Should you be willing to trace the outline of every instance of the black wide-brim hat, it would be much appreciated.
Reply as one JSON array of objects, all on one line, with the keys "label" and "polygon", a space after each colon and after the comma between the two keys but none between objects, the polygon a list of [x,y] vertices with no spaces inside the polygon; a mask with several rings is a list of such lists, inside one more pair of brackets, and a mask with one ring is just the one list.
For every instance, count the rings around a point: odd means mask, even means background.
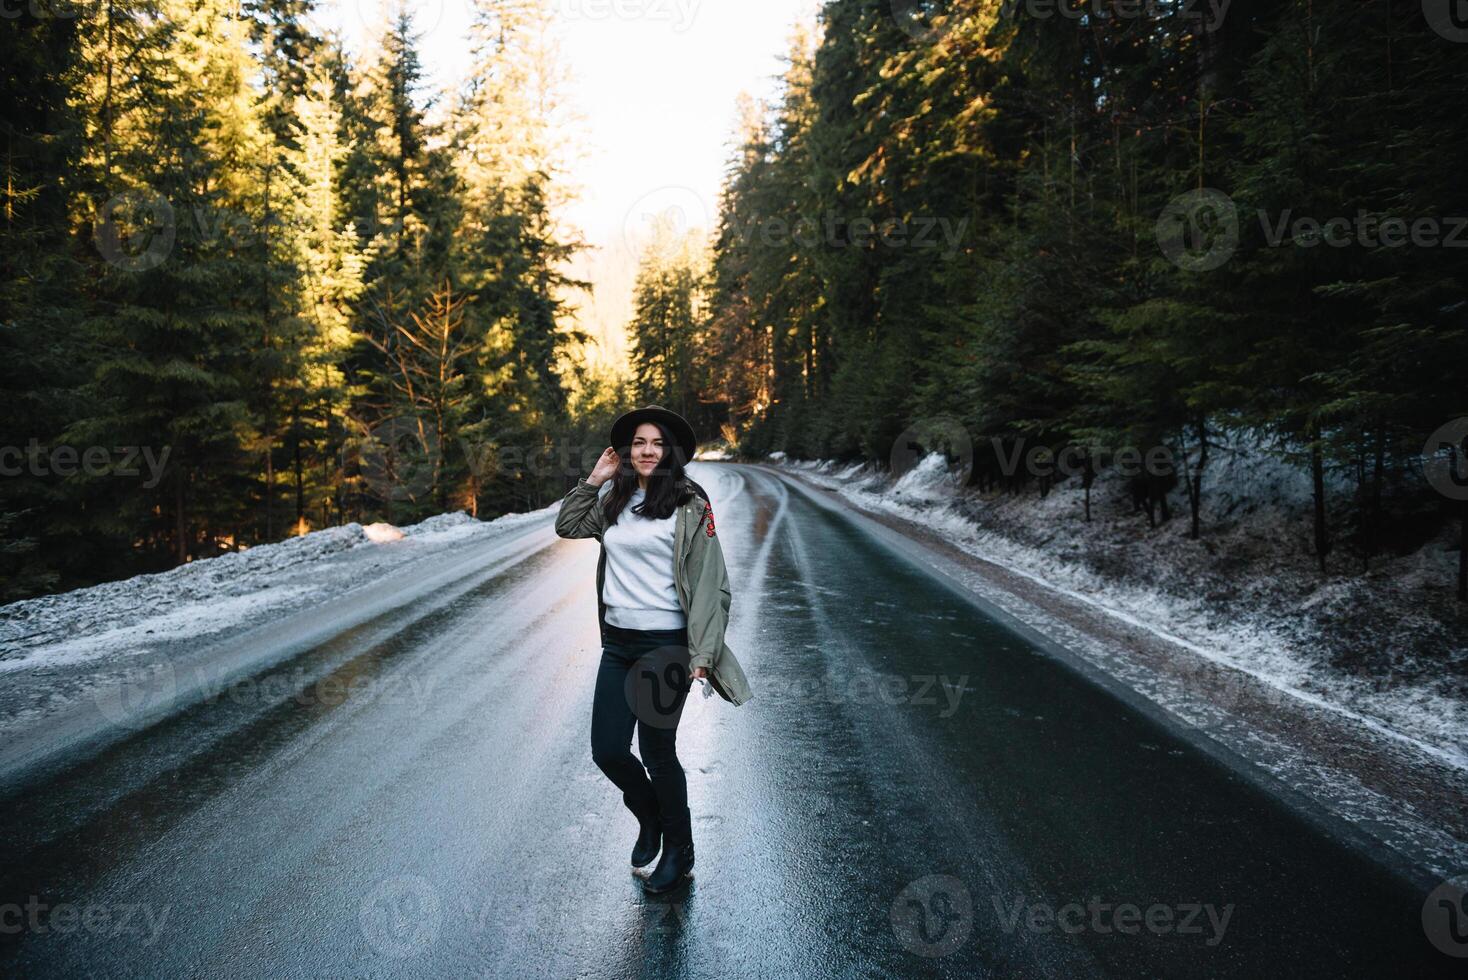
[{"label": "black wide-brim hat", "polygon": [[610,440],[612,447],[620,452],[621,447],[629,446],[638,426],[645,422],[657,422],[666,427],[683,450],[685,460],[692,460],[697,444],[697,438],[691,425],[681,415],[657,405],[650,405],[627,412],[617,418],[611,427]]}]

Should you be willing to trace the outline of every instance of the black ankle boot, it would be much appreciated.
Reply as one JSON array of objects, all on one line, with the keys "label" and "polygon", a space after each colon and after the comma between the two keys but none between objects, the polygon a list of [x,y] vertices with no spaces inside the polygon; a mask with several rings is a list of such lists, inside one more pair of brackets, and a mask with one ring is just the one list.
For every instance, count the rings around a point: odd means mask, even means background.
[{"label": "black ankle boot", "polygon": [[664,823],[662,854],[655,868],[642,882],[643,890],[650,894],[661,894],[674,890],[686,880],[694,864],[694,849],[691,834],[691,816],[687,808],[676,826]]},{"label": "black ankle boot", "polygon": [[631,854],[631,865],[638,868],[645,866],[658,856],[663,836],[663,829],[659,816],[654,812],[650,815],[638,815],[640,831]]}]

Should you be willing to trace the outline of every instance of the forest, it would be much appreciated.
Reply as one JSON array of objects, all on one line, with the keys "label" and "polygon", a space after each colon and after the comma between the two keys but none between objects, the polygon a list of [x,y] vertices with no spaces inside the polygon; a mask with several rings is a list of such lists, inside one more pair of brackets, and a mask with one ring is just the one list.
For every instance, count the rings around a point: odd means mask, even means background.
[{"label": "forest", "polygon": [[[4,596],[15,598],[151,570],[351,520],[401,520],[459,508],[481,515],[527,508],[540,492],[485,455],[501,444],[531,448],[549,442],[569,415],[568,350],[581,339],[562,309],[572,291],[564,262],[580,243],[559,224],[553,103],[559,70],[547,38],[549,11],[539,2],[475,0],[470,76],[451,94],[426,90],[411,5],[396,4],[366,51],[349,58],[340,38],[312,32],[308,0],[110,0],[59,7],[17,7],[0,30],[6,107],[6,212],[0,353],[9,469],[0,486]],[[159,461],[157,476],[131,457]]]},{"label": "forest", "polygon": [[[791,40],[778,100],[741,102],[715,229],[663,229],[638,270],[625,377],[589,376],[568,261],[585,243],[557,217],[566,193],[555,164],[566,133],[550,111],[561,67],[546,39],[550,7],[535,0],[474,0],[474,70],[455,92],[425,92],[410,6],[401,6],[360,55],[308,27],[309,0],[113,0],[8,8],[0,38],[5,110],[3,274],[0,278],[0,387],[7,405],[0,486],[0,592],[9,601],[151,570],[351,520],[407,521],[454,509],[485,517],[549,505],[590,463],[557,447],[590,447],[629,403],[673,407],[741,458],[891,459],[894,441],[922,420],[954,420],[973,451],[970,481],[979,492],[1045,494],[1061,479],[1090,483],[1123,458],[1156,459],[1127,480],[1138,533],[1177,519],[1198,539],[1219,459],[1243,438],[1308,473],[1313,487],[1309,552],[1322,573],[1357,572],[1468,521],[1462,466],[1468,400],[1465,284],[1468,32],[1418,0],[1234,0],[1230,3],[832,0]],[[1468,550],[1460,547],[1458,597],[1468,599]],[[1035,448],[1067,468],[1033,465]]]},{"label": "forest", "polygon": [[[1309,550],[1322,575],[1364,572],[1377,556],[1411,551],[1457,523],[1459,600],[1468,599],[1468,474],[1465,464],[1468,190],[1460,178],[1468,121],[1455,103],[1468,88],[1468,32],[1428,18],[1419,2],[1093,3],[831,1],[816,36],[794,38],[778,105],[747,105],[721,204],[720,225],[686,308],[705,308],[699,349],[713,353],[710,388],[736,409],[741,453],[888,461],[896,439],[928,425],[933,448],[971,459],[970,484],[983,492],[1044,494],[1061,478],[1090,486],[1100,472],[1132,459],[1125,481],[1139,536],[1165,520],[1186,520],[1192,539],[1209,533],[1200,516],[1220,455],[1247,444],[1302,469],[1313,485]],[[667,329],[659,305],[642,318],[656,331]],[[962,231],[958,246],[933,228]],[[1090,496],[1075,520],[1091,519]]]}]

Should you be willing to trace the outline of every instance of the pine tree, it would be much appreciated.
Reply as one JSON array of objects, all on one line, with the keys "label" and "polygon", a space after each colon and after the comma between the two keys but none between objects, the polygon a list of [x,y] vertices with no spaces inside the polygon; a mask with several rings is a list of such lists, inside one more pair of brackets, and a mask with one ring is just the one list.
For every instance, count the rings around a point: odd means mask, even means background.
[{"label": "pine tree", "polygon": [[[100,356],[82,393],[91,413],[71,426],[67,438],[87,444],[146,447],[168,457],[160,484],[139,488],[90,511],[102,532],[139,536],[160,562],[165,553],[178,563],[229,544],[243,525],[252,482],[250,453],[259,423],[250,410],[252,385],[270,369],[260,364],[265,328],[258,296],[267,271],[254,237],[263,218],[259,180],[270,142],[257,113],[243,26],[221,0],[176,1],[150,27],[142,41],[158,56],[111,93],[102,119],[104,170],[116,189],[130,196],[96,216],[108,264],[103,271],[98,308],[86,326]],[[129,256],[115,244],[151,230],[150,251]],[[110,491],[123,481],[101,478],[95,484]]]},{"label": "pine tree", "polygon": [[642,256],[635,286],[635,312],[630,328],[634,372],[639,399],[660,403],[684,415],[699,396],[692,371],[703,322],[706,256],[702,242],[703,228],[678,229],[668,214],[654,219],[651,239]]},{"label": "pine tree", "polygon": [[341,143],[342,115],[334,80],[342,61],[339,43],[332,38],[326,49],[332,53],[313,64],[306,91],[298,97],[292,114],[301,127],[296,169],[300,172],[302,209],[300,290],[302,319],[307,328],[302,339],[299,370],[286,399],[289,424],[286,441],[293,493],[296,534],[315,524],[326,524],[333,519],[332,501],[341,494],[333,462],[345,428],[345,415],[350,405],[350,389],[342,366],[355,340],[356,307],[363,290],[366,255],[338,191],[338,178],[349,150]]},{"label": "pine tree", "polygon": [[[566,118],[560,95],[565,71],[559,59],[547,5],[537,0],[476,0],[471,35],[473,62],[452,115],[453,153],[463,192],[463,213],[456,226],[455,260],[468,302],[468,317],[483,342],[479,370],[486,380],[463,436],[471,446],[510,443],[532,452],[549,448],[549,434],[568,422],[570,393],[566,378],[569,354],[589,338],[572,324],[569,296],[590,285],[573,279],[564,270],[583,243],[564,228],[559,213],[567,199],[563,171],[567,148],[560,128]],[[515,487],[478,487],[492,498],[539,502],[543,493],[558,495],[565,490],[558,481],[538,480],[523,472],[501,475]]]}]

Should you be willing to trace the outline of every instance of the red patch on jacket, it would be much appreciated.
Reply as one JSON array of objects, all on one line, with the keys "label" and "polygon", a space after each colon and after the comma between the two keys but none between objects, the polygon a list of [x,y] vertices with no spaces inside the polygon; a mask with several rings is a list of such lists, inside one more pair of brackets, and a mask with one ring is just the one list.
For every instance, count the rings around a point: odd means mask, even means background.
[{"label": "red patch on jacket", "polygon": [[703,518],[706,530],[706,535],[711,537],[715,535],[715,529],[714,518],[711,504],[706,502]]}]

